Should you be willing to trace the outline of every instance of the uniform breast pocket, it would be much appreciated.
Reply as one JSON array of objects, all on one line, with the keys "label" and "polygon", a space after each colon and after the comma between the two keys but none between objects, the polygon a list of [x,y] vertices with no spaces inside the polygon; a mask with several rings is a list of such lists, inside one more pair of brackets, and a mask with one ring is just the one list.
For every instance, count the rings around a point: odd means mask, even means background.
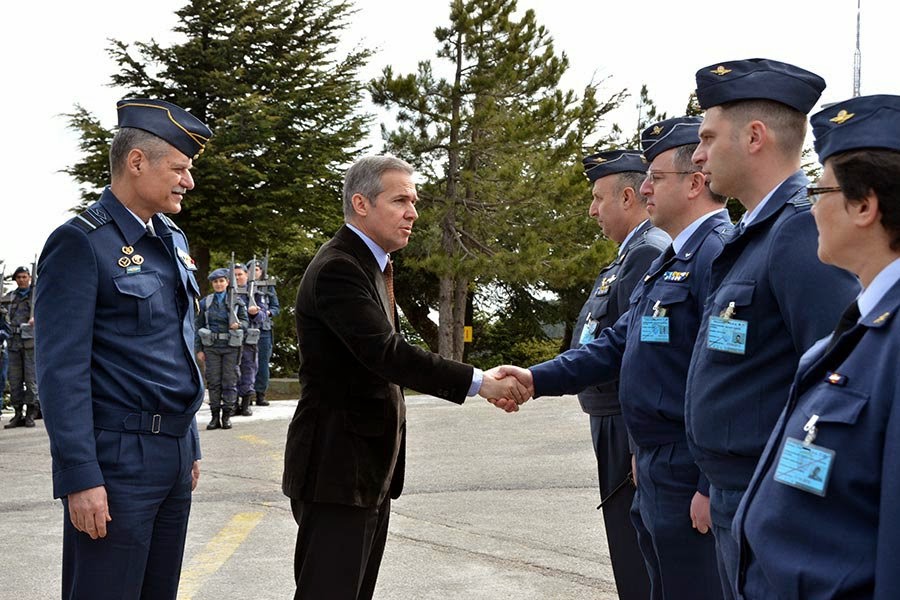
[{"label": "uniform breast pocket", "polygon": [[802,401],[799,408],[805,419],[804,423],[815,414],[817,416],[816,425],[821,434],[823,424],[850,425],[856,424],[860,414],[869,401],[869,395],[864,392],[828,383],[822,383],[808,392]]},{"label": "uniform breast pocket", "polygon": [[145,335],[151,333],[156,326],[162,321],[163,316],[162,295],[160,291],[162,287],[162,283],[157,272],[147,271],[131,275],[125,274],[114,277],[113,281],[117,291],[117,299],[118,307],[116,321],[117,330],[121,333],[127,335]]},{"label": "uniform breast pocket", "polygon": [[[690,297],[690,288],[683,284],[658,284],[647,296],[649,301],[643,316],[653,318],[655,312],[657,317],[667,317],[668,342],[669,346],[682,346],[686,344],[693,344],[694,339],[686,334],[686,330],[689,324],[686,318],[689,314],[685,305]],[[691,321],[696,321],[692,316]]]},{"label": "uniform breast pocket", "polygon": [[725,282],[716,292],[712,301],[712,309],[708,314],[706,346],[709,350],[710,359],[714,362],[732,364],[742,362],[745,358],[754,354],[756,348],[762,342],[759,338],[758,323],[754,322],[761,316],[753,314],[752,306],[756,285],[755,281],[748,281]]}]

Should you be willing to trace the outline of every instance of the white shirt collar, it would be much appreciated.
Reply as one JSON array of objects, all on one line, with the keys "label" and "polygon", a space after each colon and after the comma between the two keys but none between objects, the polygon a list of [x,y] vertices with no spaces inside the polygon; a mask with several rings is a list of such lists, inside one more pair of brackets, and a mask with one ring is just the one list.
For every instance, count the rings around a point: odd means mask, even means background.
[{"label": "white shirt collar", "polygon": [[621,256],[624,250],[627,246],[629,242],[634,235],[648,220],[648,219],[642,222],[637,226],[629,232],[629,233],[623,241],[619,246],[617,256]]},{"label": "white shirt collar", "polygon": [[375,242],[359,229],[351,224],[345,223],[347,227],[361,238],[365,243],[372,253],[381,271],[383,272],[390,258],[388,253],[387,253]]},{"label": "white shirt collar", "polygon": [[900,279],[900,258],[893,261],[880,271],[870,283],[868,287],[863,290],[858,299],[858,304],[862,318],[874,310],[877,305],[885,295]]},{"label": "white shirt collar", "polygon": [[149,227],[155,236],[155,228],[152,223],[152,218],[146,222],[145,222],[129,208],[125,206],[126,210],[139,222],[142,228],[146,229]]},{"label": "white shirt collar", "polygon": [[697,219],[689,225],[681,232],[676,237],[672,242],[675,253],[678,254],[696,230],[708,219],[719,213],[724,212],[727,214],[727,210],[723,208],[720,208],[705,214]]},{"label": "white shirt collar", "polygon": [[778,183],[762,200],[751,212],[745,213],[740,222],[745,227],[749,225],[753,222],[776,191],[787,179],[785,179]]}]

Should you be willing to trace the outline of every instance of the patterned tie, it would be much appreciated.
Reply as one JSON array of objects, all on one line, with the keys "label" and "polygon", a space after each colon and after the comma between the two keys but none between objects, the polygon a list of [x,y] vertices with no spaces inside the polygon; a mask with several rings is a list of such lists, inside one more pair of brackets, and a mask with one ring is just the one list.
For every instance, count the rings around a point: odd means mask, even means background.
[{"label": "patterned tie", "polygon": [[826,353],[830,351],[837,343],[840,337],[847,331],[856,325],[861,315],[857,300],[854,300],[847,308],[841,316],[839,321],[830,340],[826,349]]},{"label": "patterned tie", "polygon": [[395,301],[394,290],[393,271],[392,260],[389,258],[383,273],[391,307],[391,318],[393,323],[395,312]]}]

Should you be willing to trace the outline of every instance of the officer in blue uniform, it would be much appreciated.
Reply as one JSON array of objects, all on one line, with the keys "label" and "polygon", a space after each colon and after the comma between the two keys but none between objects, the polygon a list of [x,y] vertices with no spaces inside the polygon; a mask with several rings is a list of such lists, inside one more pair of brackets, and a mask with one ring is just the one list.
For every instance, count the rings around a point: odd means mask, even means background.
[{"label": "officer in blue uniform", "polygon": [[272,319],[280,313],[280,305],[277,295],[274,280],[268,272],[268,264],[265,264],[265,272],[259,262],[251,261],[248,266],[252,263],[256,274],[256,278],[260,280],[259,287],[261,294],[259,305],[263,318],[260,327],[260,336],[258,346],[258,368],[254,385],[257,406],[269,406],[266,395],[269,386],[270,372],[270,363],[273,350],[274,336]]},{"label": "officer in blue uniform", "polygon": [[[241,352],[243,346],[244,332],[248,326],[247,312],[242,300],[238,298],[234,290],[228,291],[230,273],[228,268],[218,268],[209,273],[208,278],[214,291],[201,300],[196,322],[195,349],[199,363],[205,364],[205,377],[209,394],[211,417],[207,430],[232,428],[230,418],[235,409]],[[233,294],[231,301],[227,294]]]},{"label": "officer in blue uniform", "polygon": [[686,391],[686,421],[688,438],[697,463],[710,482],[711,513],[725,597],[733,597],[738,546],[731,534],[731,520],[780,412],[801,355],[830,329],[859,288],[855,278],[845,271],[821,263],[816,255],[817,232],[806,194],[807,179],[799,167],[806,130],[806,115],[818,100],[825,83],[818,75],[792,65],[763,58],[713,64],[696,72],[698,102],[706,111],[694,160],[707,173],[712,191],[738,199],[748,211],[711,266],[711,289],[692,356]]},{"label": "officer in blue uniform", "polygon": [[688,450],[684,425],[684,388],[691,350],[709,287],[708,266],[722,248],[721,235],[731,227],[723,198],[709,192],[704,176],[690,161],[698,140],[699,118],[683,117],[658,122],[642,133],[643,152],[651,164],[640,190],[648,199],[648,209],[653,223],[675,238],[661,257],[657,258],[631,294],[629,312],[585,346],[531,368],[535,396],[561,394],[619,376],[623,415],[635,448],[637,483],[635,502],[642,551],[653,581],[651,599],[700,599],[721,597],[715,558],[715,543],[709,532],[707,485]]},{"label": "officer in blue uniform", "polygon": [[[627,308],[630,294],[651,263],[669,242],[668,236],[649,223],[644,201],[638,193],[647,165],[637,150],[616,150],[590,155],[583,159],[585,174],[592,186],[593,199],[589,214],[600,221],[605,236],[619,244],[619,250],[614,261],[601,270],[576,321],[570,348],[579,348],[598,336],[604,328],[612,325]],[[613,379],[607,383],[583,388],[578,396],[582,408],[590,417],[592,440],[598,467],[598,479],[605,528],[612,566],[620,598],[645,600],[649,596],[650,583],[630,516],[634,490],[631,480],[631,454],[619,399],[617,382]]]},{"label": "officer in blue uniform", "polygon": [[238,287],[238,297],[246,306],[248,318],[248,326],[245,331],[244,341],[239,362],[238,394],[239,404],[235,409],[234,416],[252,416],[251,404],[255,397],[254,386],[258,370],[258,343],[263,323],[266,319],[265,312],[260,308],[260,304],[265,304],[266,294],[256,290],[251,293],[248,273],[251,267],[239,263],[234,266],[236,280]]},{"label": "officer in blue uniform", "polygon": [[193,353],[195,305],[199,292],[185,234],[163,213],[178,213],[184,194],[194,187],[190,169],[212,133],[203,123],[186,111],[165,101],[129,98],[118,103],[118,129],[110,148],[111,184],[91,207],[55,230],[46,242],[38,268],[40,276],[36,297],[36,355],[46,428],[50,438],[54,497],[62,498],[64,509],[62,598],[124,599],[176,599],[192,492],[199,477],[200,448],[195,415],[203,400],[201,376]]},{"label": "officer in blue uniform", "polygon": [[855,272],[864,288],[859,298],[848,307],[833,334],[814,345],[800,360],[787,403],[767,445],[734,521],[734,534],[740,540],[739,596],[749,599],[804,599],[863,598],[881,600],[900,599],[900,570],[896,569],[900,548],[900,477],[900,389],[896,357],[900,354],[900,182],[900,96],[875,95],[838,102],[811,117],[816,149],[825,168],[821,180],[809,189],[819,234],[818,255],[823,261]]}]

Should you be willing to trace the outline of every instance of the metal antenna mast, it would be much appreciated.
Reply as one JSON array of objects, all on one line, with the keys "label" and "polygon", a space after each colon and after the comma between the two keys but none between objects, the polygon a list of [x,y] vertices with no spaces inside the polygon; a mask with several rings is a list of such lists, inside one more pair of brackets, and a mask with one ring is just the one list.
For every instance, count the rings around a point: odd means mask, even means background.
[{"label": "metal antenna mast", "polygon": [[854,72],[853,93],[853,97],[857,97],[860,96],[861,63],[860,38],[860,24],[861,0],[857,0],[857,22],[856,49],[854,55]]}]

